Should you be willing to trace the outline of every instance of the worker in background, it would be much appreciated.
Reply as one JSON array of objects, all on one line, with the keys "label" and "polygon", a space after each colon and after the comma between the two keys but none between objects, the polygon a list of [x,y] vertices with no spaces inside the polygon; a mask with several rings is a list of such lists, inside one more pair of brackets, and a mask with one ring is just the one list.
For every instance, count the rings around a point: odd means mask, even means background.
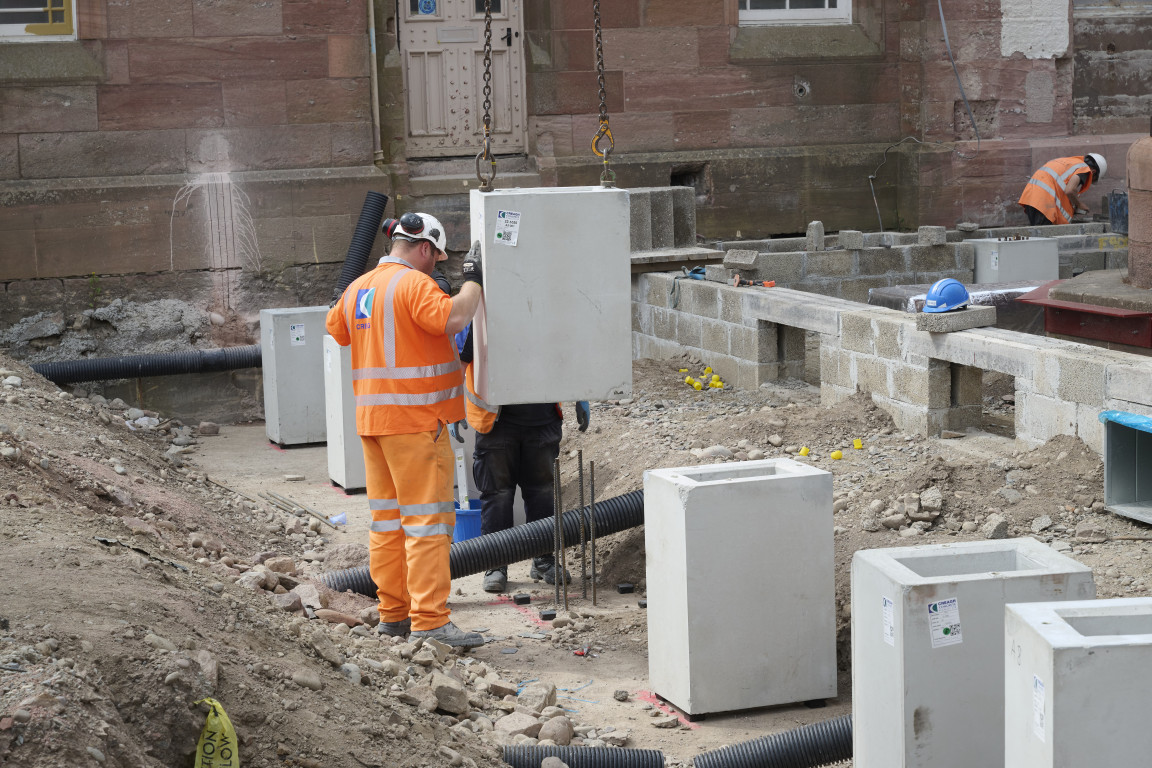
[{"label": "worker in background", "polygon": [[455,518],[453,499],[454,458],[447,426],[464,418],[463,376],[452,336],[468,324],[480,303],[482,276],[478,241],[463,262],[464,283],[456,297],[449,298],[431,277],[435,264],[446,259],[444,228],[436,218],[424,213],[406,213],[400,220],[386,219],[383,230],[392,240],[391,252],[374,270],[353,281],[327,315],[327,330],[340,345],[350,346],[357,426],[364,452],[370,512],[369,568],[379,596],[380,635],[435,639],[453,647],[475,647],[485,643],[482,634],[459,630],[450,620],[447,605],[451,582],[449,556]]},{"label": "worker in background", "polygon": [[1088,209],[1081,205],[1080,199],[1100,177],[1107,173],[1107,162],[1101,154],[1091,153],[1084,156],[1068,157],[1051,160],[1033,174],[1018,202],[1023,207],[1031,225],[1068,224],[1076,213],[1088,213]]},{"label": "worker in background", "polygon": [[[527,523],[553,516],[553,464],[559,453],[563,417],[559,403],[519,404],[493,406],[481,400],[475,392],[472,335],[470,325],[466,334],[457,334],[461,361],[466,363],[466,405],[467,422],[477,433],[473,459],[473,475],[481,498],[481,535],[513,528],[513,511],[516,488],[520,488]],[[533,558],[530,576],[550,584],[556,584],[557,567],[552,553]],[[491,594],[505,592],[507,585],[507,565],[485,572],[481,586]],[[579,431],[586,432],[590,419],[589,403],[582,401],[575,404]],[[453,433],[459,441],[464,440],[454,428]],[[565,570],[564,579],[569,580],[571,575]]]}]

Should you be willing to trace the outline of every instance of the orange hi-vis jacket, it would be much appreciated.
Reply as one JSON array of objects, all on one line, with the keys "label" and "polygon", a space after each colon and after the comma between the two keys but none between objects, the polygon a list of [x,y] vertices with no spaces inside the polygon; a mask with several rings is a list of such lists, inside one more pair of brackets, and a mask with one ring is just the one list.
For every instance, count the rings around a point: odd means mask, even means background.
[{"label": "orange hi-vis jacket", "polygon": [[437,430],[441,423],[452,423],[464,418],[462,370],[452,337],[444,331],[453,303],[431,278],[397,258],[385,258],[377,268],[352,282],[327,317],[326,329],[339,344],[352,347],[352,372],[358,435],[365,436],[407,434]]},{"label": "orange hi-vis jacket", "polygon": [[469,363],[466,367],[465,372],[466,392],[465,410],[468,424],[478,433],[485,434],[491,432],[498,417],[500,408],[489,404],[478,396],[475,389],[474,374],[474,363]]},{"label": "orange hi-vis jacket", "polygon": [[1055,224],[1069,224],[1075,211],[1064,187],[1072,176],[1087,172],[1089,177],[1077,194],[1082,196],[1092,185],[1091,170],[1082,157],[1067,157],[1052,160],[1039,169],[1031,178],[1018,202],[1021,205],[1031,206],[1041,212],[1047,219]]}]

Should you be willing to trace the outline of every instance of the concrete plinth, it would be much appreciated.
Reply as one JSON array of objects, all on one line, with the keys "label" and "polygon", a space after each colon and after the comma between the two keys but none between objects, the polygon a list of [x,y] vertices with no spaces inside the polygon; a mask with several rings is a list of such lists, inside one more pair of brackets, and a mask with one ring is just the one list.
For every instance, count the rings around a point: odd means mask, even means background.
[{"label": "concrete plinth", "polygon": [[351,373],[351,347],[342,347],[330,336],[324,336],[324,380],[328,470],[331,481],[348,491],[358,491],[366,488],[366,472],[362,446],[356,428],[356,412]]},{"label": "concrete plinth", "polygon": [[323,362],[323,341],[326,335],[325,324],[328,306],[263,309],[260,316],[266,430],[269,440],[281,445],[295,445],[322,442],[326,439]]},{"label": "concrete plinth", "polygon": [[645,534],[648,599],[649,676],[651,689],[689,714],[726,711],[836,696],[835,613],[831,474],[791,460],[776,459],[723,465],[653,470],[645,473]]},{"label": "concrete plinth", "polygon": [[1003,720],[1004,670],[1003,666],[1004,606],[1008,603],[1086,599],[1094,598],[1095,588],[1089,568],[1029,538],[859,551],[852,562],[852,645],[854,761],[855,768],[999,768],[1004,765]]},{"label": "concrete plinth", "polygon": [[1084,766],[1131,766],[1147,764],[1152,748],[1152,729],[1147,728],[1148,691],[1152,685],[1152,597],[1107,600],[1009,605],[1006,610],[1003,661],[1005,673],[1004,706],[1005,765],[1015,768],[1070,768]]},{"label": "concrete plinth", "polygon": [[[625,397],[631,392],[631,299],[629,245],[629,202],[626,190],[597,187],[496,190],[489,193],[471,192],[472,239],[482,242],[484,269],[484,297],[474,323],[476,394],[492,405],[580,400],[601,400]],[[673,198],[667,193],[669,218]]]}]

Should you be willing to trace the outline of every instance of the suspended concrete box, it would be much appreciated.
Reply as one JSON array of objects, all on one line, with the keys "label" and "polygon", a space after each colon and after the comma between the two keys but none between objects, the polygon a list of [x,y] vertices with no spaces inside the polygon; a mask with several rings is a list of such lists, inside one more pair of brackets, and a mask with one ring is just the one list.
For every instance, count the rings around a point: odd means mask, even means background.
[{"label": "suspended concrete box", "polygon": [[1104,455],[1104,502],[1109,511],[1147,523],[1152,523],[1152,417],[1120,411],[1106,411],[1100,414],[1099,419],[1105,426]]},{"label": "suspended concrete box", "polygon": [[324,381],[328,471],[331,482],[349,491],[363,491],[366,487],[366,473],[363,451],[356,427],[356,413],[351,374],[351,346],[340,346],[332,336],[325,336],[323,341],[324,347]]},{"label": "suspended concrete box", "polygon": [[1004,707],[1005,765],[1015,768],[1078,768],[1082,766],[1147,766],[1152,749],[1152,729],[1148,729],[1148,703],[1152,680],[1152,598],[1138,598],[1007,605],[1003,657],[1005,674]]},{"label": "suspended concrete box", "polygon": [[1004,763],[1004,617],[1006,604],[1091,599],[1096,595],[1091,569],[1030,538],[857,551],[852,562],[851,583],[854,767],[859,768],[1002,768]]},{"label": "suspended concrete box", "polygon": [[499,190],[487,193],[471,191],[471,237],[483,243],[484,299],[474,321],[476,394],[492,405],[622,398],[631,394],[631,301],[629,203],[626,190],[598,187]]},{"label": "suspended concrete box", "polygon": [[835,697],[837,689],[836,669],[832,474],[786,458],[649,471],[644,476],[649,673],[651,691],[692,715]]},{"label": "suspended concrete box", "polygon": [[269,440],[282,446],[323,442],[326,438],[325,402],[323,367],[323,340],[326,334],[325,325],[328,306],[267,309],[260,312],[266,434]]}]

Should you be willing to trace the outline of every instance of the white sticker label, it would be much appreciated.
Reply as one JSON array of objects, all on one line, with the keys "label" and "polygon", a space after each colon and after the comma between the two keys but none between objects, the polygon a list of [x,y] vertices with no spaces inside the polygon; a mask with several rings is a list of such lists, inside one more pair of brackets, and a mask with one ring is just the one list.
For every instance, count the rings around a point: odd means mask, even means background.
[{"label": "white sticker label", "polygon": [[957,597],[928,604],[928,613],[931,644],[933,648],[937,648],[961,643],[962,639],[960,618]]},{"label": "white sticker label", "polygon": [[499,210],[497,214],[497,218],[494,237],[494,243],[512,246],[517,246],[518,232],[520,224],[520,212]]},{"label": "white sticker label", "polygon": [[289,329],[290,342],[291,346],[300,346],[305,345],[305,324],[301,323],[297,324],[290,324]]},{"label": "white sticker label", "polygon": [[990,254],[990,268],[994,270],[998,270],[999,266],[999,257],[998,250],[992,250]]},{"label": "white sticker label", "polygon": [[1033,732],[1041,742],[1045,742],[1045,687],[1043,682],[1038,676],[1033,675]]},{"label": "white sticker label", "polygon": [[883,637],[884,641],[889,645],[894,647],[895,643],[894,603],[889,597],[882,597]]}]

